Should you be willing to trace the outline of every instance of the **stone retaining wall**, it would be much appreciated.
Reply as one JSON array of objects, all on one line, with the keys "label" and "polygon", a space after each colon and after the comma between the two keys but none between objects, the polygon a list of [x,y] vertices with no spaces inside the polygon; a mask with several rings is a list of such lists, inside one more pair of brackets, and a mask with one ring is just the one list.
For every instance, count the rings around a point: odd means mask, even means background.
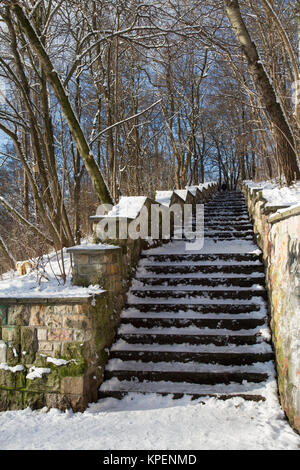
[{"label": "stone retaining wall", "polygon": [[269,295],[271,310],[271,325],[273,341],[275,349],[279,391],[282,405],[292,426],[300,432],[300,206],[278,212],[281,206],[270,206],[262,196],[262,191],[248,188],[245,184],[244,192],[248,205],[249,211],[254,223],[254,230],[257,238],[257,242],[262,251],[266,269],[266,281]]},{"label": "stone retaining wall", "polygon": [[[104,368],[108,358],[108,352],[114,340],[120,321],[120,314],[126,300],[126,294],[143,248],[147,247],[150,241],[141,239],[133,240],[129,238],[124,240],[116,239],[104,240],[108,245],[98,244],[77,246],[67,249],[73,259],[73,284],[83,286],[99,284],[105,291],[101,294],[82,298],[64,298],[58,299],[36,298],[0,298],[0,411],[12,409],[51,407],[66,409],[70,407],[75,411],[83,411],[89,403],[97,400],[98,390],[103,380]],[[202,188],[196,199],[188,192],[186,201],[182,200],[182,204],[204,202],[208,201],[217,190],[217,184],[209,184]],[[165,206],[144,197],[146,207],[156,203],[164,212]],[[93,225],[103,216],[99,215],[92,218]],[[163,243],[159,238],[155,243]],[[162,220],[163,214],[159,220],[159,226]]]},{"label": "stone retaining wall", "polygon": [[45,406],[66,409],[70,407],[76,411],[83,411],[90,402],[97,400],[97,391],[103,380],[104,366],[108,356],[107,352],[112,343],[119,320],[118,309],[114,298],[106,292],[93,298],[49,300],[45,299],[0,299],[0,411],[11,409],[21,409],[28,406],[34,409]]}]

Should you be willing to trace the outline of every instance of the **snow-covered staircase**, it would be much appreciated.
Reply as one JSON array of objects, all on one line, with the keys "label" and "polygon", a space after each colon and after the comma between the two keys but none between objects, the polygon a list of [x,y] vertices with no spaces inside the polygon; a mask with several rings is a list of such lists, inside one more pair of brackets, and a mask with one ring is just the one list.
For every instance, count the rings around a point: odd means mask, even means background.
[{"label": "snow-covered staircase", "polygon": [[196,398],[209,395],[223,398],[239,396],[255,400],[264,399],[264,388],[274,373],[272,348],[269,342],[269,332],[267,322],[267,295],[264,285],[264,269],[257,248],[253,242],[253,232],[242,193],[238,192],[220,193],[210,202],[205,205],[205,246],[200,252],[185,251],[186,241],[173,240],[169,245],[143,252],[128,298],[128,303],[121,316],[122,320],[115,343],[110,352],[110,358],[105,371],[105,380],[99,391],[100,397],[121,397],[130,392],[170,394],[177,398],[184,394],[189,394]]}]

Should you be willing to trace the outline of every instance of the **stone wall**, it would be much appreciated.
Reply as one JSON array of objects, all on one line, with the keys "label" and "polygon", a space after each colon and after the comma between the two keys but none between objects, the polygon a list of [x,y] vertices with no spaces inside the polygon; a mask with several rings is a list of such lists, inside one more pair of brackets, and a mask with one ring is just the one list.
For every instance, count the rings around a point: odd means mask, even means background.
[{"label": "stone wall", "polygon": [[300,433],[300,206],[280,211],[280,206],[270,206],[263,197],[261,190],[254,190],[244,186],[245,195],[253,222],[258,244],[262,251],[266,269],[266,280],[269,296],[271,311],[271,325],[273,341],[276,354],[276,361],[279,391],[282,405],[292,426]]},{"label": "stone wall", "polygon": [[107,293],[83,299],[62,299],[58,300],[36,299],[0,299],[0,411],[11,409],[21,409],[28,406],[34,409],[46,406],[64,409],[71,407],[76,411],[83,411],[90,402],[97,400],[98,389],[103,380],[104,366],[108,356],[107,352],[112,343],[119,320],[118,310],[114,298]]}]

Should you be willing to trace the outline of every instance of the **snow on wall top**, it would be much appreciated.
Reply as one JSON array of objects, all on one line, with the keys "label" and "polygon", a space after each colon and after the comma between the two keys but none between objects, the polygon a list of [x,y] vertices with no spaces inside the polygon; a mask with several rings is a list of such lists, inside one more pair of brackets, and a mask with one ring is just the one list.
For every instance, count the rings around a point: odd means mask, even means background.
[{"label": "snow on wall top", "polygon": [[214,182],[205,182],[207,183],[202,183],[198,185],[198,188],[201,190],[206,189],[212,185],[216,183]]},{"label": "snow on wall top", "polygon": [[186,189],[184,190],[174,190],[174,193],[178,195],[179,197],[185,201],[186,201],[187,196],[188,192],[188,190]]},{"label": "snow on wall top", "polygon": [[263,198],[267,200],[266,206],[281,206],[283,205],[296,206],[300,205],[300,182],[290,187],[279,187],[279,185],[275,183],[265,181],[261,182],[255,182],[248,180],[244,181],[245,185],[252,190],[257,189],[262,190],[262,194]]},{"label": "snow on wall top", "polygon": [[199,187],[197,186],[187,186],[186,189],[194,196],[196,196],[197,190],[199,190]]},{"label": "snow on wall top", "polygon": [[114,206],[107,216],[114,217],[125,217],[135,219],[138,215],[146,201],[148,197],[142,196],[132,196],[128,197],[122,196],[118,204]]},{"label": "snow on wall top", "polygon": [[156,191],[155,200],[159,203],[163,205],[170,206],[171,200],[173,193],[173,191]]}]

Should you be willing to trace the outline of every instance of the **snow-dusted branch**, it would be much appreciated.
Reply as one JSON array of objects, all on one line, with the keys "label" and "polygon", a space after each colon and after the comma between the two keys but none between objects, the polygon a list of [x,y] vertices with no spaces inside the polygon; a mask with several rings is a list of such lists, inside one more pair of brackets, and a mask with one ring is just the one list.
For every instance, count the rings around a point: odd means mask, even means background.
[{"label": "snow-dusted branch", "polygon": [[12,216],[24,225],[28,227],[31,231],[40,237],[44,240],[50,245],[53,245],[53,241],[40,231],[40,230],[24,217],[14,208],[1,196],[0,197],[0,204],[11,213]]},{"label": "snow-dusted branch", "polygon": [[131,120],[136,118],[144,114],[148,111],[154,107],[162,101],[162,99],[160,99],[145,109],[137,113],[114,124],[104,129],[95,137],[90,141],[90,145],[91,145],[102,135],[112,129]]}]

